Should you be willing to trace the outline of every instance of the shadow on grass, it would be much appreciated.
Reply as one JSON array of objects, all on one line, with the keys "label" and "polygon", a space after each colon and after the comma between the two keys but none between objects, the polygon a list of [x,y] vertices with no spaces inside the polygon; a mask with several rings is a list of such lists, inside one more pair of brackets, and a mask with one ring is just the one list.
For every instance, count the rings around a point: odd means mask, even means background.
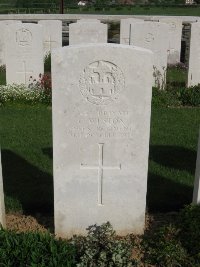
[{"label": "shadow on grass", "polygon": [[48,148],[43,148],[42,151],[44,155],[46,155],[51,159],[53,159],[53,148],[51,147],[46,147]]},{"label": "shadow on grass", "polygon": [[53,177],[47,173],[44,172],[35,167],[25,160],[25,159],[9,150],[2,150],[2,166],[3,172],[4,190],[6,195],[10,198],[17,199],[21,203],[24,214],[34,215],[38,213],[45,215],[52,216],[53,214]]},{"label": "shadow on grass", "polygon": [[169,146],[151,145],[150,147],[149,160],[151,160],[160,164],[161,165],[171,168],[179,170],[184,170],[192,174],[193,175],[195,174],[196,156],[197,156],[195,151],[191,150],[181,147],[173,146]]},{"label": "shadow on grass", "polygon": [[182,208],[187,204],[190,204],[192,200],[193,188],[189,186],[182,184],[176,182],[161,176],[151,173],[148,174],[147,197],[147,207],[149,212],[165,212],[176,211]]}]

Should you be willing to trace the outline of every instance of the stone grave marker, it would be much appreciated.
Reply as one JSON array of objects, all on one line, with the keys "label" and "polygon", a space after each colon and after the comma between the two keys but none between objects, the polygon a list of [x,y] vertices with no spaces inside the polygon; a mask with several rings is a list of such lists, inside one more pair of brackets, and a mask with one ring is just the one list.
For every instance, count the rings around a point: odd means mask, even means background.
[{"label": "stone grave marker", "polygon": [[123,44],[130,45],[130,41],[131,29],[132,26],[130,26],[134,23],[141,22],[144,20],[133,18],[130,18],[126,19],[121,19],[120,24],[120,44]]},{"label": "stone grave marker", "polygon": [[[34,79],[39,80],[39,74],[43,74],[44,70],[43,55],[43,27],[40,25],[28,23],[24,24],[12,24],[6,27],[6,76],[7,84],[24,84],[28,85]],[[32,77],[32,79],[29,78]]]},{"label": "stone grave marker", "polygon": [[5,65],[6,62],[5,57],[5,35],[4,37],[5,28],[6,26],[14,23],[21,23],[21,21],[7,20],[3,20],[5,21],[0,21],[0,34],[1,32],[0,37],[0,66]]},{"label": "stone grave marker", "polygon": [[44,51],[44,55],[49,55],[47,54],[51,53],[52,49],[62,47],[62,21],[56,20],[42,20],[38,22],[38,24],[43,26],[44,37],[43,41]]},{"label": "stone grave marker", "polygon": [[79,44],[92,43],[107,43],[108,33],[108,29],[107,25],[102,23],[98,20],[88,19],[82,19],[77,21],[77,23],[71,23],[69,26],[69,45]]},{"label": "stone grave marker", "polygon": [[199,139],[197,151],[196,169],[195,176],[194,188],[193,195],[193,203],[196,204],[200,204],[200,130],[199,132]]},{"label": "stone grave marker", "polygon": [[153,22],[149,21],[147,22],[143,22],[133,23],[131,27],[131,45],[133,45],[149,49],[154,53],[153,71],[153,75],[154,79],[153,82],[153,86],[157,86],[158,88],[163,89],[165,88],[166,79],[167,61],[167,52],[169,39],[168,32],[168,25],[163,23],[157,22]]},{"label": "stone grave marker", "polygon": [[198,85],[200,82],[200,39],[200,22],[193,22],[195,23],[191,23],[191,31],[190,40],[189,59],[188,74],[187,85],[188,87]]},{"label": "stone grave marker", "polygon": [[167,17],[162,17],[164,18],[159,18],[159,21],[163,23],[165,23],[169,25],[168,32],[169,30],[169,34],[168,53],[168,64],[174,65],[180,62],[181,46],[182,28],[182,20],[177,18]]},{"label": "stone grave marker", "polygon": [[1,150],[0,152],[0,224],[4,227],[6,227],[5,212],[4,196],[3,183],[2,170],[1,155]]},{"label": "stone grave marker", "polygon": [[124,45],[108,44],[88,44],[66,47],[54,50],[52,56],[53,116],[54,185],[55,229],[56,235],[69,237],[75,234],[85,234],[88,226],[96,223],[100,224],[109,221],[120,235],[132,232],[139,234],[144,231],[146,199],[149,140],[151,105],[152,77],[152,61],[153,55],[151,51],[141,48]]}]

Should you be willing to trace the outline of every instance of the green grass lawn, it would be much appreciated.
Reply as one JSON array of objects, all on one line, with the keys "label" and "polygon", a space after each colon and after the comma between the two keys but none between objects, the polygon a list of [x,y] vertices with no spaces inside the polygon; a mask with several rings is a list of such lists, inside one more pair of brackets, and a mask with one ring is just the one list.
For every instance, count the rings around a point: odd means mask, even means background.
[{"label": "green grass lawn", "polygon": [[175,87],[176,90],[177,86],[181,87],[185,87],[186,86],[187,78],[187,71],[186,69],[182,69],[177,67],[168,67],[167,70],[166,77],[167,83],[167,87]]},{"label": "green grass lawn", "polygon": [[[79,6],[71,7],[65,7],[64,14],[94,14],[117,15],[165,15],[188,16],[200,16],[200,6],[179,6],[181,7],[175,6],[150,6],[136,5],[131,7],[126,6],[120,7],[114,7],[110,6],[104,7],[93,7],[95,6],[87,7],[77,7]],[[37,7],[33,8],[29,4],[29,8],[16,8],[12,6],[10,7],[4,7],[0,8],[0,14],[19,13],[40,13],[38,14],[45,13],[59,13],[59,6],[52,8],[52,6],[45,7],[45,6],[38,8]]]},{"label": "green grass lawn", "polygon": [[74,14],[96,14],[115,15],[165,15],[186,16],[200,16],[200,7],[193,6],[183,7],[169,7],[163,6],[163,7],[138,6],[129,7],[123,6],[125,7],[118,7],[120,8],[114,7],[96,8],[92,7],[72,8],[65,9],[65,13]]},{"label": "green grass lawn", "polygon": [[[4,187],[7,198],[7,202],[8,206],[16,205],[17,200],[22,206],[24,213],[34,214],[35,212],[48,213],[53,213],[53,187],[52,154],[52,127],[51,108],[44,105],[38,105],[32,106],[16,104],[12,104],[0,107],[0,131],[2,155],[2,161],[4,181]],[[177,210],[185,204],[191,202],[196,158],[196,153],[198,137],[198,130],[200,123],[200,108],[152,108],[152,114],[150,152],[148,188],[147,202],[149,211],[164,211]]]}]

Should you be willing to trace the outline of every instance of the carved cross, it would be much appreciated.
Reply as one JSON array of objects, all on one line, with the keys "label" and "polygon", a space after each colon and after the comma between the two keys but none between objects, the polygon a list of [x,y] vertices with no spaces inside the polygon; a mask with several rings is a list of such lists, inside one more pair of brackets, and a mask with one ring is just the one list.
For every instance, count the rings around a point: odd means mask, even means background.
[{"label": "carved cross", "polygon": [[16,73],[23,74],[24,74],[24,84],[27,84],[28,82],[28,80],[26,79],[30,78],[31,75],[26,75],[29,74],[33,74],[33,71],[27,71],[26,62],[27,61],[24,61],[22,62],[23,66],[23,71],[19,71]]},{"label": "carved cross", "polygon": [[104,170],[121,170],[121,164],[118,165],[120,166],[104,166],[103,157],[104,155],[103,150],[104,144],[100,143],[98,144],[99,150],[99,154],[98,165],[93,166],[81,164],[80,168],[86,170],[98,170],[98,205],[103,205],[102,196],[103,182],[103,178]]}]

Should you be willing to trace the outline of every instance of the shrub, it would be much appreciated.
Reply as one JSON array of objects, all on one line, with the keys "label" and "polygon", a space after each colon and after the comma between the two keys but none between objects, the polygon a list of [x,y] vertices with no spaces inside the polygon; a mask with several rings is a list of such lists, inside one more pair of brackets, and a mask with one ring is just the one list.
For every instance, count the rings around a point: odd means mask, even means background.
[{"label": "shrub", "polygon": [[182,88],[178,90],[177,91],[177,95],[182,104],[182,105],[187,106],[196,106],[196,107],[200,106],[200,85],[196,86],[188,88]]},{"label": "shrub", "polygon": [[146,236],[143,242],[144,252],[144,262],[155,265],[161,267],[192,267],[193,263],[190,261],[186,251],[179,240],[179,231],[176,227],[172,225],[168,225],[157,229],[154,233]]},{"label": "shrub", "polygon": [[46,93],[46,91],[40,87],[34,86],[33,85],[29,88],[26,86],[22,84],[21,85],[17,85],[13,84],[14,85],[0,86],[0,105],[1,105],[7,102],[23,102],[32,104],[39,103],[50,103],[51,101],[51,95]]},{"label": "shrub", "polygon": [[177,96],[173,91],[164,90],[160,90],[156,88],[153,88],[152,95],[152,105],[156,107],[165,107],[176,106],[180,106],[181,104],[181,102]]},{"label": "shrub", "polygon": [[124,267],[137,266],[136,260],[130,260],[133,245],[133,241],[130,239],[120,239],[115,236],[117,235],[108,221],[100,226],[94,225],[87,227],[88,235],[85,237],[79,237],[75,236],[71,242],[75,245],[77,252],[78,250],[79,263],[76,267],[95,267],[99,266],[104,267]]},{"label": "shrub", "polygon": [[0,229],[0,265],[8,267],[19,266],[17,267],[29,266],[46,267],[44,266],[71,267],[76,266],[76,262],[75,257],[76,252],[74,246],[68,242],[61,240],[56,240],[53,236],[48,233],[24,233],[16,234],[18,233]]},{"label": "shrub", "polygon": [[179,222],[181,230],[180,235],[182,243],[187,249],[191,255],[195,257],[199,264],[200,266],[200,206],[196,205],[187,205],[180,213],[180,222]]}]

